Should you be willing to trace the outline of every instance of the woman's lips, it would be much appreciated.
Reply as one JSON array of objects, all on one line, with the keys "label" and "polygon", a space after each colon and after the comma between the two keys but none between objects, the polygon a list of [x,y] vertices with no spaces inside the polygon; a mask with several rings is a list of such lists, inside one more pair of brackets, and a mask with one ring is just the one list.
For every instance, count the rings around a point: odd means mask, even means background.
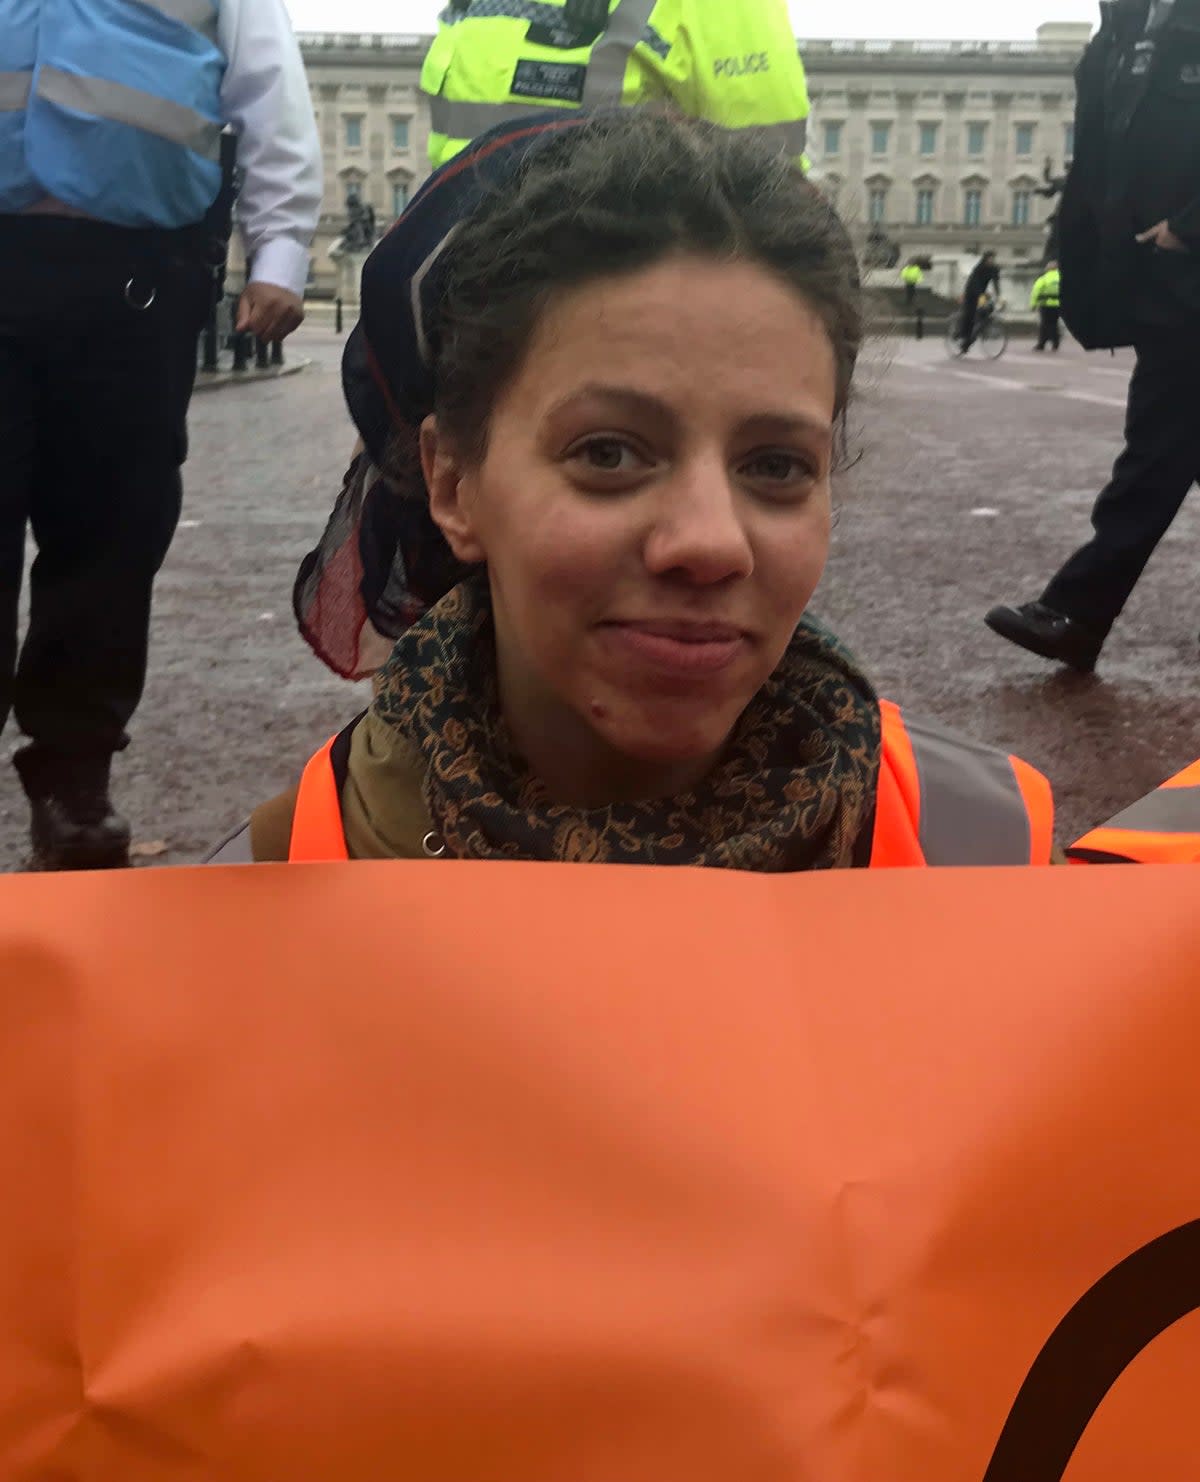
[{"label": "woman's lips", "polygon": [[614,648],[628,660],[633,659],[665,675],[684,677],[711,675],[726,669],[740,658],[748,646],[748,637],[744,632],[728,624],[710,623],[656,622],[610,622],[601,625],[601,633]]}]

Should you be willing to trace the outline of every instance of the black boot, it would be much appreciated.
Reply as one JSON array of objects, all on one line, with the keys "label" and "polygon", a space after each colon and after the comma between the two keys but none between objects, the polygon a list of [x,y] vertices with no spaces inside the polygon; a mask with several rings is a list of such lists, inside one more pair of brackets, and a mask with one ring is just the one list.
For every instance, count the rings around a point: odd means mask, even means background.
[{"label": "black boot", "polygon": [[13,759],[31,805],[31,869],[49,871],[120,868],[129,866],[130,825],[114,811],[109,794],[111,757],[74,757],[47,753],[32,745],[18,752]]},{"label": "black boot", "polygon": [[1088,673],[1093,670],[1104,641],[1104,636],[1073,619],[1039,602],[1031,602],[1016,606],[996,606],[984,618],[988,626],[999,635],[1037,655],[1064,663],[1080,672]]}]

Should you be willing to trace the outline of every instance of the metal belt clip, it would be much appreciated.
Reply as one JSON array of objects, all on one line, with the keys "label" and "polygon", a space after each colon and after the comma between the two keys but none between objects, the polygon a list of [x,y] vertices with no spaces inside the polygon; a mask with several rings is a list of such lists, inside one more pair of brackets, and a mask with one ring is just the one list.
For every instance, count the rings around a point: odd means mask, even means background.
[{"label": "metal belt clip", "polygon": [[126,303],[136,311],[142,312],[148,310],[156,300],[157,292],[156,287],[150,287],[147,297],[142,300],[135,296],[136,278],[132,276],[125,285],[124,294]]}]

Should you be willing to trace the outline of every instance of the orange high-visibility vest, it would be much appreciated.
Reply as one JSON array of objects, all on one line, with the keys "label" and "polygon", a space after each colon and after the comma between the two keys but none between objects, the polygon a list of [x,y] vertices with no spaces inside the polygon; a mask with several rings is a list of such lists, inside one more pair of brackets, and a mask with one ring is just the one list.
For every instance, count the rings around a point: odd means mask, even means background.
[{"label": "orange high-visibility vest", "polygon": [[1071,863],[1200,863],[1200,763],[1199,759],[1103,825],[1089,832],[1067,850]]},{"label": "orange high-visibility vest", "polygon": [[[1020,759],[968,740],[927,722],[905,722],[897,705],[881,700],[882,752],[870,866],[1048,864],[1052,850],[1053,802],[1048,779]],[[341,784],[333,758],[336,736],[309,761],[303,774],[296,803],[289,852],[290,863],[344,861],[349,858],[341,811]]]}]

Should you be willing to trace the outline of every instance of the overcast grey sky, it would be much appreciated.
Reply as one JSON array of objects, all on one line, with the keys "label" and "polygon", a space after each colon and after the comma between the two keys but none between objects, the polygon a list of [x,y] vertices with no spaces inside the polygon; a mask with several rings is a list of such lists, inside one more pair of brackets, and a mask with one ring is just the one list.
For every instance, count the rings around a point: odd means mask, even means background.
[{"label": "overcast grey sky", "polygon": [[[964,0],[860,0],[791,0],[790,7],[797,36],[901,38],[1031,39],[1042,21],[1098,21],[1098,0],[1004,0],[999,4],[985,5]],[[432,32],[444,0],[286,0],[297,30]]]}]

